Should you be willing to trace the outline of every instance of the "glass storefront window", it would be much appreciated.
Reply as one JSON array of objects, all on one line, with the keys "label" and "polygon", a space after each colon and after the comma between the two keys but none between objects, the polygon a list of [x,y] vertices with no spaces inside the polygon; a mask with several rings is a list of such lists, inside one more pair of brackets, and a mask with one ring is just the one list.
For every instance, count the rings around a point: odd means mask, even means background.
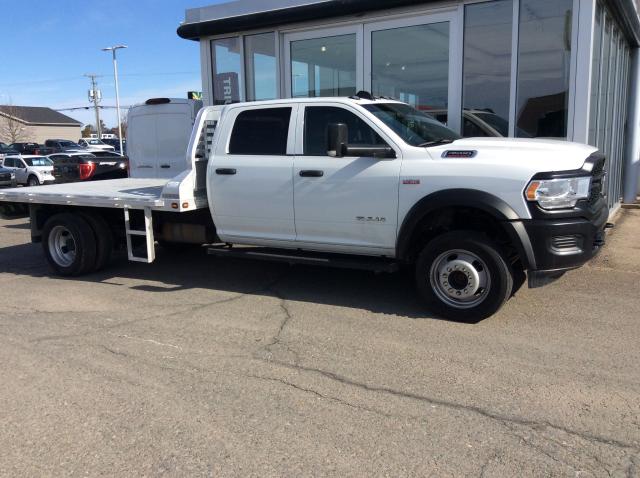
[{"label": "glass storefront window", "polygon": [[[520,6],[517,99],[517,126],[523,131],[533,136],[552,137],[567,137],[569,84],[571,64],[572,9],[573,0],[521,0]],[[523,135],[518,131],[517,136]]]},{"label": "glass storefront window", "polygon": [[356,34],[351,34],[337,36],[291,41],[291,89],[293,97],[349,96],[356,94]]},{"label": "glass storefront window", "polygon": [[601,62],[603,27],[603,8],[601,4],[598,4],[596,9],[594,27],[594,42],[592,54],[593,59],[592,64],[592,79],[590,97],[591,95],[590,114],[589,137],[589,144],[597,146],[598,111],[599,101],[600,73],[602,65]]},{"label": "glass storefront window", "polygon": [[241,66],[240,41],[238,37],[212,40],[211,45],[213,77],[213,104],[220,105],[240,101],[240,84]]},{"label": "glass storefront window", "polygon": [[372,91],[374,95],[389,96],[408,103],[420,110],[444,111],[448,108],[449,80],[449,22],[437,23],[376,31],[372,31],[371,44],[372,53],[371,68]]},{"label": "glass storefront window", "polygon": [[[463,108],[467,110],[484,110],[487,114],[478,114],[484,116],[490,126],[504,136],[508,137],[511,69],[511,56],[513,13],[513,0],[499,0],[491,2],[467,5],[465,9],[464,43]],[[463,128],[465,136],[472,132],[479,133],[476,129]]]},{"label": "glass storefront window", "polygon": [[244,39],[245,68],[246,84],[246,97],[247,101],[263,100],[274,99],[278,97],[276,52],[275,34],[272,32],[246,36]]}]

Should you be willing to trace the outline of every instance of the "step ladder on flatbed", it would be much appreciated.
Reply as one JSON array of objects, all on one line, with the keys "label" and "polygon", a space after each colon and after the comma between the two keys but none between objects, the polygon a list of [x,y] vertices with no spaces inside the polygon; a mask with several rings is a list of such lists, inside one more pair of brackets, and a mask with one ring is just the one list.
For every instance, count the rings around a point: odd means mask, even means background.
[{"label": "step ladder on flatbed", "polygon": [[[155,259],[155,242],[153,229],[152,214],[151,208],[147,207],[143,208],[144,216],[144,230],[134,229],[131,228],[130,208],[125,207],[124,212],[126,239],[128,256],[129,261],[148,263],[152,263]],[[134,254],[133,237],[145,237],[146,253],[146,257],[141,257]]]}]

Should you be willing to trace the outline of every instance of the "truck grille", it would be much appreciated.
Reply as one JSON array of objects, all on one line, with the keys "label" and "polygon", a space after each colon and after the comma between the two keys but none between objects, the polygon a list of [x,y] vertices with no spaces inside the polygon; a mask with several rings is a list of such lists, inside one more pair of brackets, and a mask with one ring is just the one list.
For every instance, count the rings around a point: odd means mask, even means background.
[{"label": "truck grille", "polygon": [[592,180],[590,194],[588,201],[590,206],[595,204],[600,198],[604,197],[604,185],[606,174],[605,169],[605,158],[601,156],[596,162],[593,167],[592,172]]},{"label": "truck grille", "polygon": [[0,174],[0,181],[6,181],[11,179],[11,173],[4,173]]}]

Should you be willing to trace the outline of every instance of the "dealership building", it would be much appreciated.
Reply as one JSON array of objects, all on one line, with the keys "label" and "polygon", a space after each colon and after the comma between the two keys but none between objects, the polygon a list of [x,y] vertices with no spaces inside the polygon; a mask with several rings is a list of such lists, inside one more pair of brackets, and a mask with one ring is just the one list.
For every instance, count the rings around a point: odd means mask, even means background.
[{"label": "dealership building", "polygon": [[433,115],[464,136],[554,137],[597,146],[608,158],[607,194],[610,208],[636,199],[640,169],[640,109],[639,72],[640,20],[635,0],[491,0],[487,1],[367,0],[239,0],[190,10],[177,31],[182,38],[199,41],[202,67],[203,100],[208,105],[291,97],[350,96],[361,90],[399,99]]}]

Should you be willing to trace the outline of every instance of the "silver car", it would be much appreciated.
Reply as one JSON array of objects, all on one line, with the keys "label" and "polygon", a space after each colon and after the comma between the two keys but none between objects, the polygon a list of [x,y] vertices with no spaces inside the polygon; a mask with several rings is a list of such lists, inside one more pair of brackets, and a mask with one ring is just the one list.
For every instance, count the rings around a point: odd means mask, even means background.
[{"label": "silver car", "polygon": [[36,186],[47,183],[51,183],[55,181],[53,174],[53,162],[46,157],[35,155],[16,155],[12,156],[6,156],[3,161],[2,166],[6,169],[12,170],[15,175],[16,183],[31,186]]}]

